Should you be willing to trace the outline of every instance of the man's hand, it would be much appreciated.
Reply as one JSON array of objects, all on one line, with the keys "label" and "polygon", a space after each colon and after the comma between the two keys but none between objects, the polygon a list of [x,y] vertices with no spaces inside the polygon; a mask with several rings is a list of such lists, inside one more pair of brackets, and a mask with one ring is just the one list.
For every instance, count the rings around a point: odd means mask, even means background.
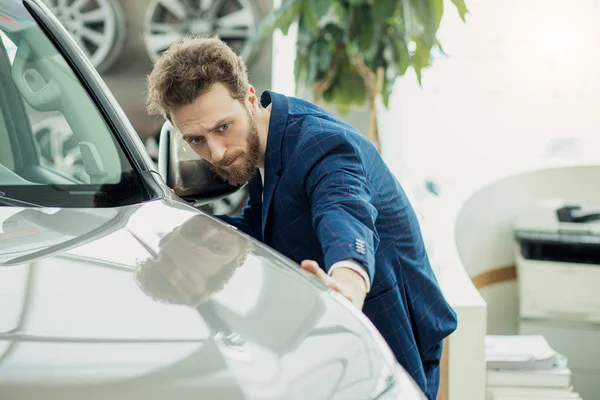
[{"label": "man's hand", "polygon": [[338,268],[333,271],[330,277],[327,273],[319,267],[318,263],[312,260],[304,260],[301,264],[302,269],[314,275],[322,281],[329,287],[345,296],[349,300],[361,311],[366,295],[366,287],[363,277],[353,270],[348,268]]}]

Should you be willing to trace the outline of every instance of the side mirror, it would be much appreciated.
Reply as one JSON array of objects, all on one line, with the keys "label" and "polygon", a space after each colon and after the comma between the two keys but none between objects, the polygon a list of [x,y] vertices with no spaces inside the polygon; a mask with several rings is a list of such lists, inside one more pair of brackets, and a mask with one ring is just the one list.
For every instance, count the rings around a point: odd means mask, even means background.
[{"label": "side mirror", "polygon": [[242,187],[231,185],[212,171],[207,162],[201,159],[180,136],[170,122],[165,121],[161,129],[158,156],[158,166],[159,172],[169,187],[179,196],[189,201],[193,201],[195,206],[200,206],[222,198],[235,192]]}]

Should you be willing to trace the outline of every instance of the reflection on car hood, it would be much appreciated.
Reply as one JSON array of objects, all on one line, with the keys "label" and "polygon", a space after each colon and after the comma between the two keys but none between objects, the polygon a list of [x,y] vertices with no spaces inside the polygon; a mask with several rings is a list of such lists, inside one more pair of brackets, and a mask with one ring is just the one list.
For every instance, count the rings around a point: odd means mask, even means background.
[{"label": "reflection on car hood", "polygon": [[159,201],[138,206],[90,210],[0,208],[0,393],[7,398],[166,399],[197,398],[216,399],[371,399],[385,390],[397,366],[365,317],[341,302],[283,258],[229,226],[178,203]]}]

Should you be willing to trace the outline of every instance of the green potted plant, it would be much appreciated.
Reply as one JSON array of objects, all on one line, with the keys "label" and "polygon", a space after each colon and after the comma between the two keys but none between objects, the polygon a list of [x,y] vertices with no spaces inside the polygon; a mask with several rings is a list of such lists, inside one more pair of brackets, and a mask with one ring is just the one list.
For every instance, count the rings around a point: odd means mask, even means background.
[{"label": "green potted plant", "polygon": [[[259,41],[278,28],[286,35],[293,21],[298,23],[295,71],[296,85],[311,88],[314,101],[335,104],[341,113],[347,112],[351,106],[369,104],[369,126],[367,136],[379,149],[379,138],[376,107],[379,96],[387,108],[394,81],[413,66],[420,84],[422,70],[430,65],[432,51],[436,46],[442,50],[436,35],[444,10],[444,0],[282,0],[281,6],[273,11],[262,20],[254,40]],[[463,20],[467,11],[464,0],[452,0]]]}]

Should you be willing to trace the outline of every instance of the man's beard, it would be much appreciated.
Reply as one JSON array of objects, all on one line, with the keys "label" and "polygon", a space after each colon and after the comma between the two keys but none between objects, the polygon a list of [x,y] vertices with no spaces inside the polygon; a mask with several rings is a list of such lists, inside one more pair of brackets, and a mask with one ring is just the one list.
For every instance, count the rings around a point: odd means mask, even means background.
[{"label": "man's beard", "polygon": [[[214,172],[234,186],[240,186],[252,179],[256,172],[260,146],[258,131],[255,120],[248,114],[250,126],[246,144],[246,151],[240,150],[228,155],[217,163],[209,164]],[[229,163],[242,157],[242,164],[226,167]]]}]

